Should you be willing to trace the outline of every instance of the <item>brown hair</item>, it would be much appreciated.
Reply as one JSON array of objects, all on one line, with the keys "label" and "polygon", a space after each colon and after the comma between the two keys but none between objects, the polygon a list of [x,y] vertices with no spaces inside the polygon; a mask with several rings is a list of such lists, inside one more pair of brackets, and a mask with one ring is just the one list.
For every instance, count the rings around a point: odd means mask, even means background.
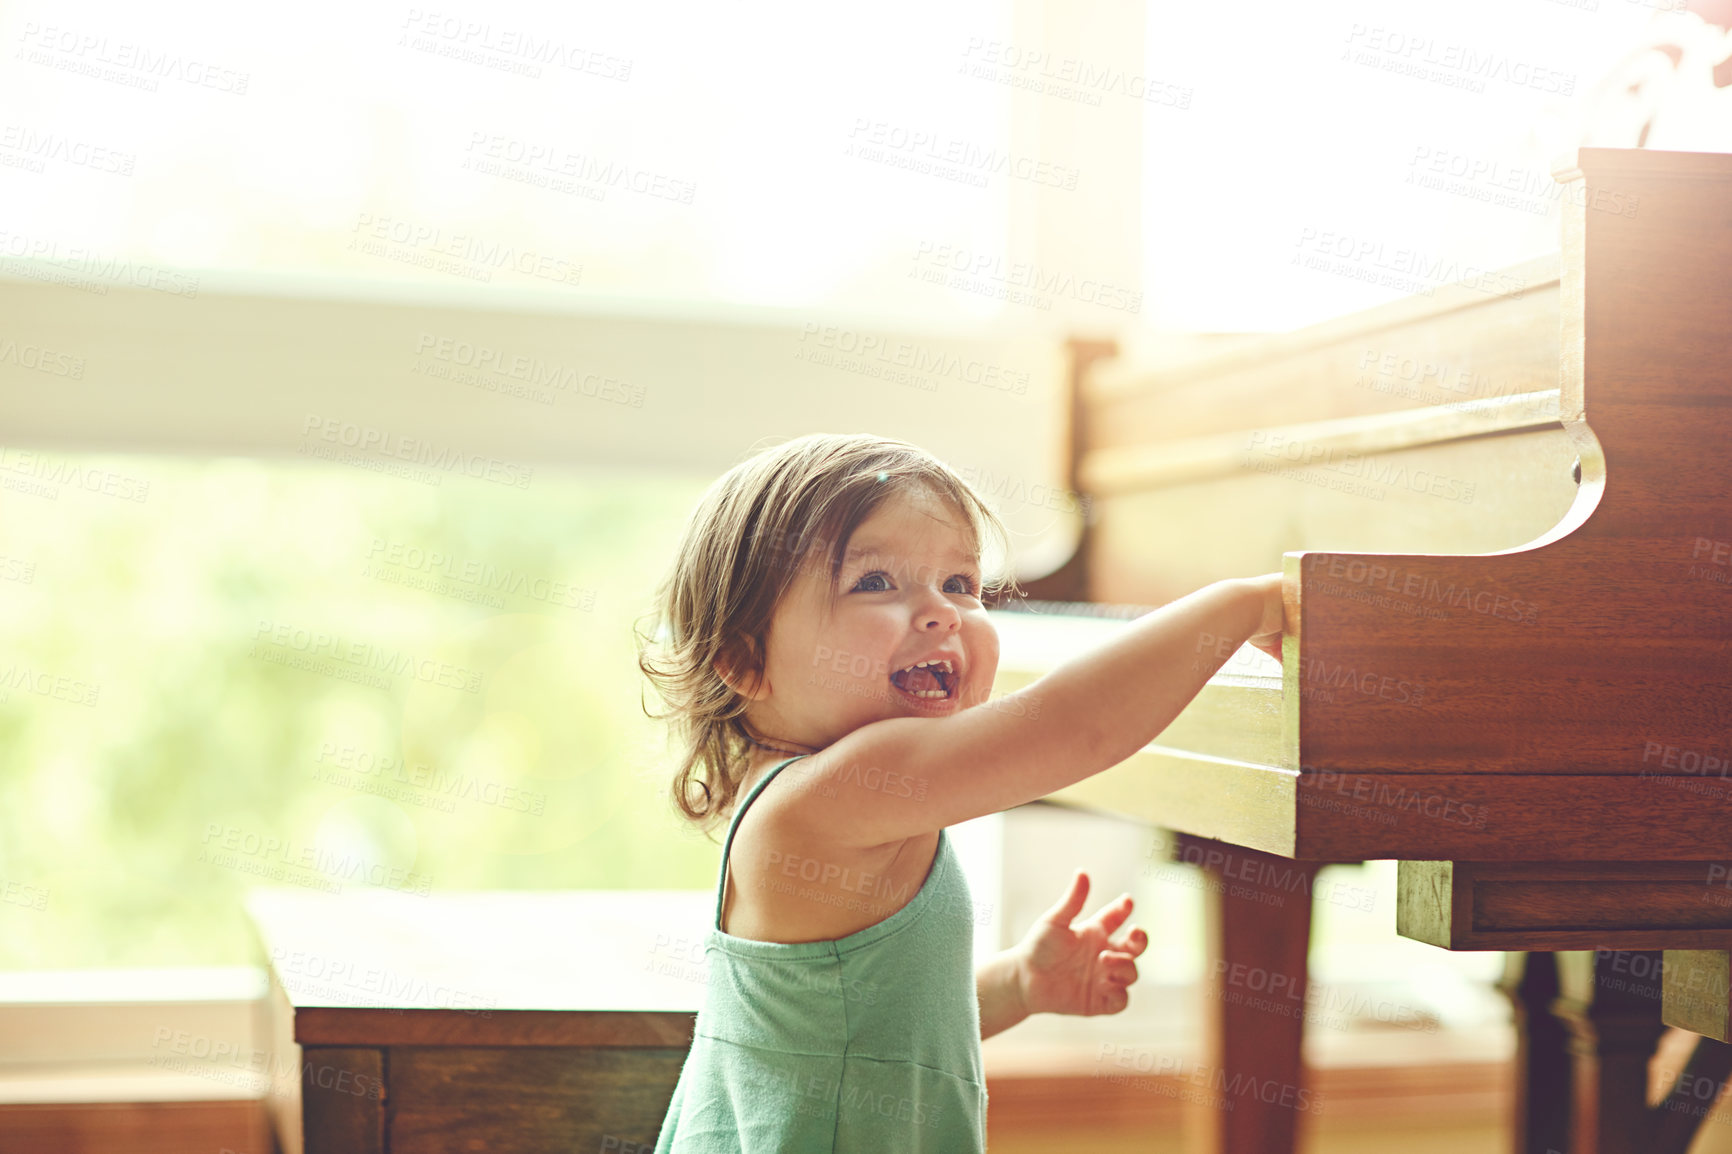
[{"label": "brown hair", "polygon": [[[746,684],[763,673],[766,637],[776,608],[804,565],[821,565],[826,557],[833,595],[851,533],[892,494],[925,485],[962,515],[978,552],[985,532],[1000,546],[1000,565],[1009,571],[1008,535],[1001,521],[969,484],[937,458],[906,442],[861,434],[809,434],[759,452],[730,469],[707,489],[689,521],[672,567],[657,590],[652,632],[636,631],[639,668],[654,685],[669,711],[648,716],[670,722],[682,748],[669,792],[680,813],[709,833],[732,809],[746,764],[745,698],[729,687],[716,670],[721,656]],[[983,572],[982,599],[990,604],[1015,591],[1014,578]]]}]

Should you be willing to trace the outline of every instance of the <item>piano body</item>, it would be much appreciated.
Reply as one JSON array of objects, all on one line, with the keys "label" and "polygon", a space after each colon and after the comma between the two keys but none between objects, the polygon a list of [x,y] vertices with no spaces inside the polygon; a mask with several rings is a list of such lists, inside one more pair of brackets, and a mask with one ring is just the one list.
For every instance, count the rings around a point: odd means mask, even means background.
[{"label": "piano body", "polygon": [[[1732,155],[1585,148],[1563,169],[1561,253],[1298,332],[1251,339],[1189,363],[1125,364],[1104,343],[1073,342],[1071,484],[1093,507],[1080,549],[1065,567],[1027,589],[1039,601],[1162,604],[1214,580],[1281,569],[1291,629],[1279,663],[1247,646],[1235,653],[1157,741],[1120,765],[1055,794],[1051,800],[1175,830],[1187,859],[1240,879],[1368,859],[1399,860],[1398,932],[1444,948],[1514,950],[1508,984],[1521,1034],[1516,1151],[1684,1150],[1701,1112],[1646,1106],[1647,1059],[1667,1023],[1726,1041],[1732,904]],[[1305,981],[1309,902],[1257,902],[1244,887],[1211,887],[1210,934],[1217,958]],[[1218,1070],[1298,1085],[1301,1022],[1215,997],[1209,1059]],[[1212,1151],[1290,1151],[1296,1130],[1293,1105],[1245,1099],[1215,1112]],[[999,692],[1030,685],[1053,660],[1038,614],[1005,612]],[[1594,978],[1637,951],[1664,951],[1664,995]],[[1728,1049],[1708,1043],[1692,1057],[1691,1077],[1725,1080]]]}]

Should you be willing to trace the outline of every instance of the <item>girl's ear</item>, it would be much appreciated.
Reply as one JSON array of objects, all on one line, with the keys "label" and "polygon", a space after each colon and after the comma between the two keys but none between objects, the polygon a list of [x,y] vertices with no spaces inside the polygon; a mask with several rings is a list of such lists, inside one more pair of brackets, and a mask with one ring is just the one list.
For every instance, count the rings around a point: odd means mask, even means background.
[{"label": "girl's ear", "polygon": [[759,700],[763,695],[761,678],[747,671],[748,663],[740,654],[741,647],[755,654],[756,646],[749,639],[734,646],[725,646],[717,655],[714,661],[715,670],[727,686],[736,693],[748,700]]}]

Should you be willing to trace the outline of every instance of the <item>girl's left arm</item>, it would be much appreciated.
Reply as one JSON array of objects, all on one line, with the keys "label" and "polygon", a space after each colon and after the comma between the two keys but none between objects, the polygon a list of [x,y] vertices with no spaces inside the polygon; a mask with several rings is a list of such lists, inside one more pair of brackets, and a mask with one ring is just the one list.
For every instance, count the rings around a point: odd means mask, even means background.
[{"label": "girl's left arm", "polygon": [[994,955],[976,969],[976,985],[982,1041],[1019,1023],[1029,1015],[1024,999],[1018,949],[1013,948]]}]

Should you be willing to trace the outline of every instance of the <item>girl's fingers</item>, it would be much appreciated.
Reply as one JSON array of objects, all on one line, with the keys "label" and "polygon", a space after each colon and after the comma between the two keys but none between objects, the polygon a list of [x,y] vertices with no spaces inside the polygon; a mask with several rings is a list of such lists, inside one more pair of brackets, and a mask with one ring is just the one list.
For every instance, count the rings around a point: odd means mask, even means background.
[{"label": "girl's fingers", "polygon": [[1126,985],[1133,983],[1138,979],[1138,972],[1135,964],[1127,959],[1115,959],[1106,963],[1103,967],[1102,974],[1110,981]]},{"label": "girl's fingers", "polygon": [[1096,916],[1095,923],[1110,936],[1130,916],[1134,903],[1128,895],[1124,895],[1115,902],[1103,908]]},{"label": "girl's fingers", "polygon": [[1051,907],[1041,916],[1042,920],[1068,926],[1080,911],[1086,899],[1089,883],[1086,872],[1078,870],[1073,877],[1070,887],[1055,905]]}]

